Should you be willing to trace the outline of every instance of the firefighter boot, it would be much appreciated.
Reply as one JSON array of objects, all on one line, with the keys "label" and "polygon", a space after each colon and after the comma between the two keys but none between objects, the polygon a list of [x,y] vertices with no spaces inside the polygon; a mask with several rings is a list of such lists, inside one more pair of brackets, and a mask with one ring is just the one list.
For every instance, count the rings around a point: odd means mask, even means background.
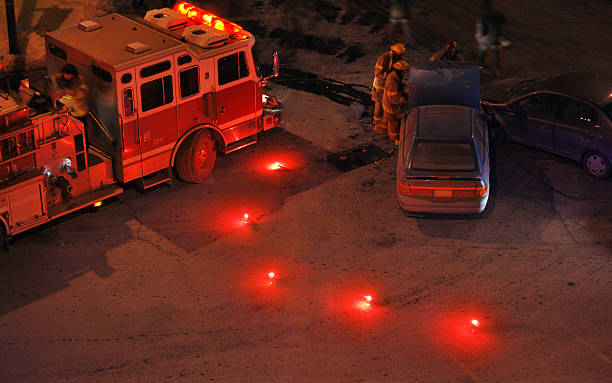
[{"label": "firefighter boot", "polygon": [[400,119],[398,115],[399,114],[388,114],[387,121],[388,129],[388,133],[389,139],[393,142],[395,142],[399,137],[400,123]]}]

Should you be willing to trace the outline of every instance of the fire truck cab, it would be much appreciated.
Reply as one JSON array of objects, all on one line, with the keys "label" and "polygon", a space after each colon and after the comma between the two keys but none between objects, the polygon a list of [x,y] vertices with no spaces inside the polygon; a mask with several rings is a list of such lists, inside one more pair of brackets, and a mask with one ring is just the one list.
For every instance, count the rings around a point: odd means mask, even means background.
[{"label": "fire truck cab", "polygon": [[88,206],[98,206],[106,199],[123,192],[122,184],[136,180],[145,188],[171,180],[173,167],[182,181],[201,183],[212,171],[218,151],[229,153],[255,143],[259,132],[282,124],[280,104],[272,97],[263,96],[262,89],[268,78],[278,75],[278,59],[275,53],[275,74],[265,78],[260,77],[253,55],[254,36],[239,26],[180,1],[175,7],[149,11],[143,20],[133,20],[116,13],[82,22],[77,26],[49,33],[46,37],[47,60],[49,75],[57,74],[68,63],[75,65],[88,87],[88,104],[90,108],[85,123],[69,114],[66,107],[41,110],[23,105],[6,92],[0,92],[0,242],[4,247],[6,238]]},{"label": "fire truck cab", "polygon": [[[47,64],[50,75],[59,72],[66,63],[74,64],[88,85],[92,122],[87,127],[88,143],[113,157],[114,178],[122,184],[139,178],[145,187],[171,180],[173,166],[182,180],[195,183],[202,182],[212,171],[218,151],[228,153],[255,143],[259,132],[281,124],[280,108],[272,98],[268,101],[269,108],[264,108],[265,98],[261,92],[266,80],[259,75],[253,52],[254,36],[237,25],[184,2],[178,2],[173,9],[165,8],[148,11],[144,20],[134,20],[115,13],[82,22],[76,26],[46,34]],[[275,76],[278,72],[278,62],[275,56]]]}]

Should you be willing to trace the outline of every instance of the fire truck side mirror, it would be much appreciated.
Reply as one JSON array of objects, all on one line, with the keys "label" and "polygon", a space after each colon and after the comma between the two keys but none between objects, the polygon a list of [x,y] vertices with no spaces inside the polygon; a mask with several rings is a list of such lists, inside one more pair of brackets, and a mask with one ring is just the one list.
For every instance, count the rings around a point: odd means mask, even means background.
[{"label": "fire truck side mirror", "polygon": [[274,75],[272,76],[277,77],[279,74],[279,60],[278,51],[274,51],[273,55],[274,63]]},{"label": "fire truck side mirror", "polygon": [[271,75],[263,78],[261,81],[263,84],[263,86],[265,86],[268,80],[271,78],[277,77],[279,74],[279,61],[278,52],[274,51],[273,55],[274,61],[274,65],[273,63],[274,69],[274,73]]}]

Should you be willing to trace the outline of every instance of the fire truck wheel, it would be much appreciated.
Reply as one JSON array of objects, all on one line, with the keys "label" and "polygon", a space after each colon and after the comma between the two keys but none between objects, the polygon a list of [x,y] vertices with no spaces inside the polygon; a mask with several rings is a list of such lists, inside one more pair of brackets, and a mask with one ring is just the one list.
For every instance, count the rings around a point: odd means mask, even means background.
[{"label": "fire truck wheel", "polygon": [[201,183],[209,176],[213,169],[217,156],[215,141],[211,136],[209,131],[204,130],[200,130],[187,137],[177,152],[175,163],[175,167],[179,177],[185,182],[196,183]]}]

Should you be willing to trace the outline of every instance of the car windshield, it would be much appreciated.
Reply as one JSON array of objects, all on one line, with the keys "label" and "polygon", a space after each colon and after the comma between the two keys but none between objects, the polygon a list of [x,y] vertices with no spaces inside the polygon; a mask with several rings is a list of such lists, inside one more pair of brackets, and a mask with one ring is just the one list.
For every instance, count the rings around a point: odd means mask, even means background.
[{"label": "car windshield", "polygon": [[476,170],[476,158],[474,148],[472,143],[468,141],[418,141],[415,143],[411,165],[411,169],[418,170],[453,171],[472,171]]}]

